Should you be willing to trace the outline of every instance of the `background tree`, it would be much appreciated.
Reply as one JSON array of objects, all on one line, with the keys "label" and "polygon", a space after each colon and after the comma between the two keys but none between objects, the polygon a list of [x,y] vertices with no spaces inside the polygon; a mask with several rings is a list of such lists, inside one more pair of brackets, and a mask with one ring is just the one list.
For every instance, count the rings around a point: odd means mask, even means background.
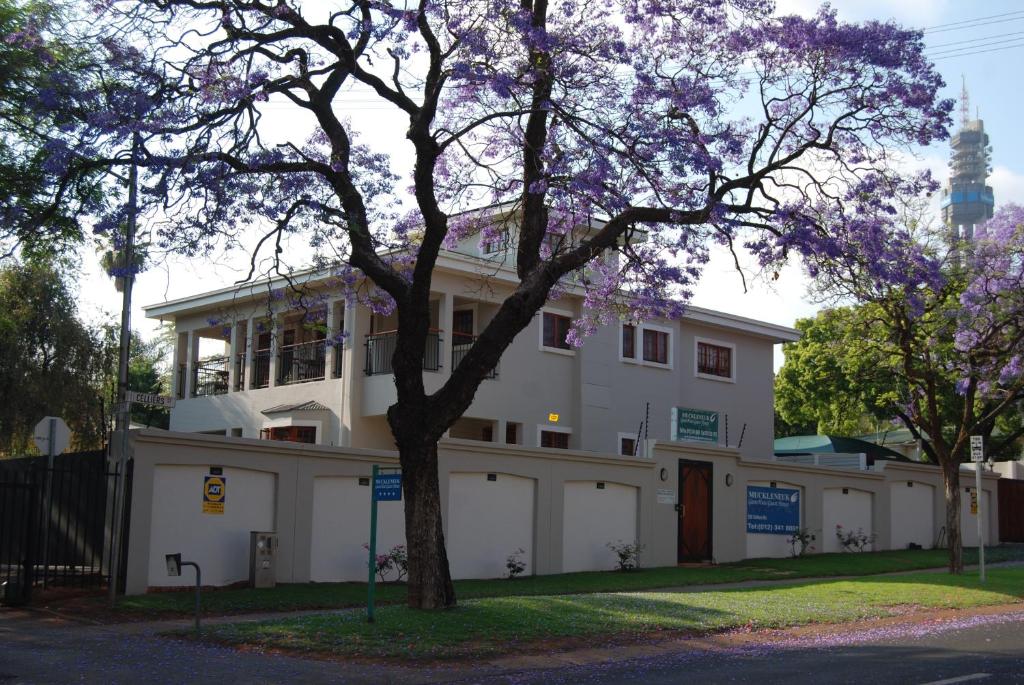
[{"label": "background tree", "polygon": [[102,174],[93,170],[80,175],[64,174],[66,167],[61,160],[68,154],[61,138],[63,128],[83,123],[89,115],[89,99],[82,97],[91,57],[87,49],[88,43],[74,45],[61,38],[67,17],[59,11],[57,3],[41,0],[0,0],[0,258],[23,254],[27,256],[55,254],[83,241],[85,235],[80,219],[83,213],[97,211],[105,200],[99,186]]},{"label": "background tree", "polygon": [[[847,211],[869,202],[871,186],[913,195],[930,184],[925,178],[906,178],[891,167],[886,145],[926,144],[945,135],[952,103],[935,100],[941,80],[923,54],[921,34],[888,23],[844,24],[827,8],[813,18],[774,17],[769,0],[627,0],[609,3],[533,0],[295,3],[290,0],[154,0],[98,4],[103,15],[87,23],[109,55],[99,75],[84,79],[102,86],[81,95],[99,115],[82,127],[65,130],[63,156],[50,158],[67,178],[95,169],[124,167],[126,142],[135,131],[143,134],[144,197],[161,208],[160,244],[195,255],[256,228],[281,272],[288,236],[302,234],[343,286],[371,283],[374,306],[397,312],[398,332],[392,365],[398,398],[387,415],[400,454],[409,558],[409,605],[428,608],[455,604],[442,531],[436,441],[469,406],[480,383],[553,292],[572,290],[584,296],[584,312],[569,335],[574,345],[600,322],[679,315],[713,243],[748,249],[770,270],[795,249],[826,249],[838,256],[876,227],[846,221]],[[477,232],[514,247],[515,287],[439,391],[426,393],[421,366],[427,340],[432,272],[441,249]],[[347,122],[347,103],[368,99],[404,117],[401,130],[375,132],[384,139],[404,136],[410,161],[403,169]],[[267,101],[311,124],[311,136],[272,145],[261,120]],[[123,217],[114,211],[97,222],[98,231],[113,230]]]},{"label": "background tree", "polygon": [[872,324],[879,314],[870,304],[821,310],[814,318],[797,320],[795,327],[802,333],[799,341],[784,344],[785,361],[775,378],[775,407],[783,423],[814,427],[811,432],[825,435],[854,436],[875,430],[879,422],[889,423],[896,417],[895,407],[906,395],[905,385],[893,367],[894,358],[886,351],[886,344],[871,337],[877,330]]},{"label": "background tree", "polygon": [[106,410],[100,390],[103,374],[103,346],[100,337],[78,318],[73,296],[52,263],[35,261],[24,264],[10,264],[0,270],[0,455],[21,456],[35,451],[32,436],[35,424],[46,415],[62,416],[73,431],[72,449],[94,449],[102,446],[107,429],[104,417]]},{"label": "background tree", "polygon": [[[807,254],[823,293],[858,305],[822,313],[804,329],[810,338],[781,372],[785,415],[832,417],[835,406],[854,413],[864,409],[880,417],[895,416],[921,444],[925,458],[941,467],[944,483],[951,572],[962,572],[959,468],[967,460],[970,435],[983,435],[990,455],[1011,454],[1024,431],[1019,416],[1024,396],[1024,209],[1008,205],[976,231],[974,242],[950,250],[944,263],[928,257],[929,248],[910,239],[903,243],[903,254],[881,251],[882,242],[891,243],[891,236],[880,233],[840,260]],[[887,270],[901,270],[907,277],[902,285],[885,276]],[[806,397],[806,404],[800,408],[800,393]],[[846,396],[837,401],[830,394]]]},{"label": "background tree", "polygon": [[[160,395],[170,394],[170,370],[167,363],[174,342],[166,336],[167,326],[149,341],[144,340],[136,330],[131,333],[127,386],[129,390]],[[108,415],[108,420],[112,427],[113,417],[108,410],[117,402],[119,334],[119,326],[110,323],[102,328],[104,369],[102,392]],[[167,429],[169,424],[170,409],[133,403],[131,417],[132,423],[147,427]]]}]

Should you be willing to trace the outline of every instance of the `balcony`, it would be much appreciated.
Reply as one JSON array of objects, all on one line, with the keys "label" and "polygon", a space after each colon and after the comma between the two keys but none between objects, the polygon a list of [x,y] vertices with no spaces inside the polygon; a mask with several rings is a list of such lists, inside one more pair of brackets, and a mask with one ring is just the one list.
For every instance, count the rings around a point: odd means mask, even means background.
[{"label": "balcony", "polygon": [[[395,351],[397,339],[397,330],[366,335],[366,356],[365,373],[369,376],[393,373],[392,360]],[[422,368],[431,371],[436,371],[440,369],[440,352],[441,342],[440,331],[432,330],[427,336]]]},{"label": "balcony", "polygon": [[269,387],[271,351],[270,349],[261,349],[253,352],[253,377],[251,385],[253,389],[265,388]]},{"label": "balcony", "polygon": [[193,370],[192,396],[197,397],[227,394],[229,385],[228,357],[220,356],[199,360]]},{"label": "balcony", "polygon": [[278,384],[282,385],[295,384],[321,380],[325,380],[326,360],[326,340],[319,340],[289,345],[282,347],[278,356]]},{"label": "balcony", "polygon": [[[458,366],[478,337],[455,333],[452,340],[452,358],[451,367],[454,371]],[[498,368],[497,366],[484,377],[490,379],[494,379],[498,377]]]}]

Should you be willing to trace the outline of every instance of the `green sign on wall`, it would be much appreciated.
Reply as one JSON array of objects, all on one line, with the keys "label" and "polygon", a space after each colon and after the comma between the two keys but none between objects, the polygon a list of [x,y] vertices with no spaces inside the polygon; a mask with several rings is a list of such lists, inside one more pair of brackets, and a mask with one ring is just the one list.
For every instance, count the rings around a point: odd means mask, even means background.
[{"label": "green sign on wall", "polygon": [[719,416],[718,412],[679,407],[672,408],[672,441],[689,441],[719,443]]}]

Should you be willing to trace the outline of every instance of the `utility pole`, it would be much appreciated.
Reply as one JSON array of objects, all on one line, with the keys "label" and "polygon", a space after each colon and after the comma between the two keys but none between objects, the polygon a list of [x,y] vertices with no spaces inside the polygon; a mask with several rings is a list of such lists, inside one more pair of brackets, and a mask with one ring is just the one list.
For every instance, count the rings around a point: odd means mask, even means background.
[{"label": "utility pole", "polygon": [[130,320],[132,291],[134,280],[134,249],[137,213],[137,164],[141,138],[137,131],[133,133],[128,181],[128,202],[122,266],[123,290],[120,336],[117,395],[118,403],[115,415],[115,429],[119,431],[120,447],[117,462],[117,471],[111,509],[111,549],[109,575],[109,599],[112,607],[116,601],[121,547],[119,517],[122,496],[125,490],[127,441],[130,422],[131,408],[127,399],[131,325]]}]

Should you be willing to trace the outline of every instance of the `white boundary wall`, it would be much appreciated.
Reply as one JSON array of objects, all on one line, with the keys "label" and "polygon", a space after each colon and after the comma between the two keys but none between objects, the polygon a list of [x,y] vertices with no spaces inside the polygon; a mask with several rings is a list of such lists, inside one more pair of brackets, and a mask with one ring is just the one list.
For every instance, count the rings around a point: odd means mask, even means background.
[{"label": "white boundary wall", "polygon": [[[746,486],[767,484],[801,490],[801,526],[816,533],[815,552],[833,548],[835,522],[879,533],[875,549],[903,549],[910,541],[928,547],[945,521],[939,470],[920,464],[886,463],[880,471],[857,471],[743,459],[735,449],[680,443],[651,443],[652,458],[617,456],[566,450],[529,448],[447,439],[439,447],[439,479],[443,524],[454,578],[504,576],[507,556],[522,547],[528,573],[543,574],[614,568],[615,558],[607,543],[636,541],[644,546],[642,566],[675,566],[678,554],[680,460],[710,464],[713,560],[723,562],[758,556],[788,556],[787,535],[746,534]],[[373,465],[397,466],[395,452],[309,445],[145,430],[132,432],[129,445],[135,460],[126,591],[137,594],[151,587],[188,585],[192,578],[167,578],[163,555],[178,552],[202,565],[205,585],[224,585],[247,580],[250,530],[274,530],[280,536],[276,568],[278,582],[365,580],[370,488],[358,482],[369,477]],[[379,504],[378,551],[383,552],[404,541],[404,509],[400,502]],[[203,478],[214,468],[221,468],[227,484],[224,514],[202,512]],[[996,475],[982,476],[987,528],[998,541]],[[975,518],[966,513],[962,526],[966,545],[975,544]]]}]

